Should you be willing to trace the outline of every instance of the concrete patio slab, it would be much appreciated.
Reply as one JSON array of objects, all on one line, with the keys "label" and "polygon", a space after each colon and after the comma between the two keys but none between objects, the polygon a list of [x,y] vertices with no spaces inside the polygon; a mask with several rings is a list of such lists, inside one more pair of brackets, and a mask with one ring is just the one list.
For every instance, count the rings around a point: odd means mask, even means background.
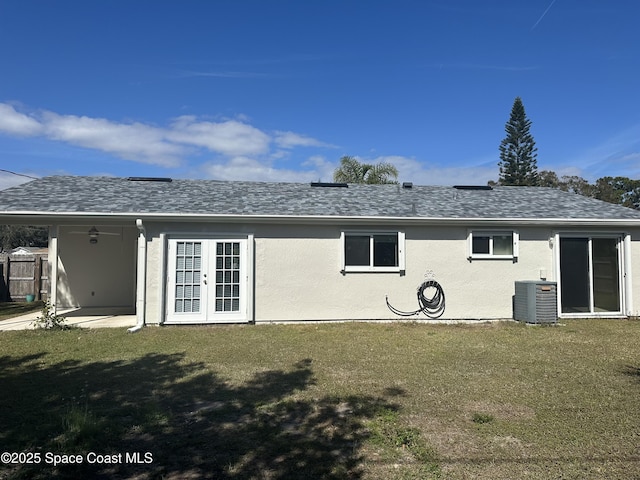
[{"label": "concrete patio slab", "polygon": [[[76,308],[74,309],[60,310],[57,314],[66,317],[66,324],[84,328],[129,328],[135,326],[136,322],[136,315],[131,313],[130,309],[104,309]],[[37,311],[31,313],[0,321],[0,331],[22,330],[35,328],[33,324],[34,320],[40,316],[41,312]]]}]

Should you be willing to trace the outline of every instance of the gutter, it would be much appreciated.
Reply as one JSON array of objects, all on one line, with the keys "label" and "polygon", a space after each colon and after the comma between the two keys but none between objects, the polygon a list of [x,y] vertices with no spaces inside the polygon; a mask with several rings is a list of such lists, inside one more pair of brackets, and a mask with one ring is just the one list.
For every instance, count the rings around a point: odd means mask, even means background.
[{"label": "gutter", "polygon": [[59,225],[73,224],[81,217],[85,222],[87,218],[109,222],[137,217],[136,224],[143,221],[138,217],[144,216],[145,221],[167,221],[182,222],[253,223],[310,224],[330,224],[343,223],[405,225],[453,225],[476,226],[532,226],[595,227],[640,227],[640,218],[567,218],[549,217],[545,218],[491,217],[439,217],[417,216],[387,216],[319,215],[244,214],[215,214],[139,212],[135,213],[95,212],[48,212],[22,211],[8,212],[0,212],[0,220],[17,223],[28,221],[37,222],[40,218],[44,224],[54,217]]},{"label": "gutter", "polygon": [[137,243],[137,271],[136,282],[137,286],[136,297],[136,317],[137,321],[135,326],[126,330],[130,333],[135,333],[141,330],[145,325],[146,286],[146,269],[147,251],[146,230],[141,219],[136,219],[136,226],[139,232]]}]

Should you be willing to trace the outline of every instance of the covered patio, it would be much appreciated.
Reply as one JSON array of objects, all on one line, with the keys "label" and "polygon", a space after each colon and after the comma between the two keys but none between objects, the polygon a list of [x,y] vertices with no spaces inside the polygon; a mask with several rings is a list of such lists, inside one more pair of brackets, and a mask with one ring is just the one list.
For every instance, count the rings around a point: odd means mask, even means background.
[{"label": "covered patio", "polygon": [[[48,288],[41,299],[50,303],[54,313],[65,317],[67,325],[92,328],[125,327],[137,332],[143,323],[141,319],[144,302],[136,302],[138,293],[143,287],[145,267],[143,263],[145,256],[143,228],[138,227],[134,221],[108,218],[95,223],[83,223],[74,218],[38,218],[34,223],[22,218],[9,219],[14,223],[29,223],[49,225]],[[0,321],[0,331],[34,328],[33,321],[41,315],[40,310]],[[138,255],[142,244],[142,255]]]}]

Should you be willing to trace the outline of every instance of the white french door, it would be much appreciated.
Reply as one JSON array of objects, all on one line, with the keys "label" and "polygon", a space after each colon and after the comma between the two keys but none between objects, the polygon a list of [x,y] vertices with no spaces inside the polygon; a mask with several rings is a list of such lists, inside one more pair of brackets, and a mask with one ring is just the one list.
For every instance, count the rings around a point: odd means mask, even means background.
[{"label": "white french door", "polygon": [[167,316],[166,323],[231,323],[248,321],[248,289],[249,273],[247,262],[248,239],[170,239],[168,243],[167,275]]}]

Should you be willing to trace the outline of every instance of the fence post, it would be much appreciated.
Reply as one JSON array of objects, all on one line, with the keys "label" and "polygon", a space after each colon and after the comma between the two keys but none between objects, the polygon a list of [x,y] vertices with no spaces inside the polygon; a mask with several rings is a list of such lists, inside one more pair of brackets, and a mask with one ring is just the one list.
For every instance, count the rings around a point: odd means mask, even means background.
[{"label": "fence post", "polygon": [[41,286],[42,258],[42,254],[36,254],[34,260],[34,293],[36,297],[36,300],[41,300]]},{"label": "fence post", "polygon": [[10,255],[7,255],[6,264],[6,283],[7,291],[6,300],[10,302],[12,300],[10,286],[11,264],[11,262]]},{"label": "fence post", "polygon": [[2,254],[2,277],[0,280],[0,301],[9,301],[9,271],[8,273],[9,265],[9,258],[8,254]]}]

